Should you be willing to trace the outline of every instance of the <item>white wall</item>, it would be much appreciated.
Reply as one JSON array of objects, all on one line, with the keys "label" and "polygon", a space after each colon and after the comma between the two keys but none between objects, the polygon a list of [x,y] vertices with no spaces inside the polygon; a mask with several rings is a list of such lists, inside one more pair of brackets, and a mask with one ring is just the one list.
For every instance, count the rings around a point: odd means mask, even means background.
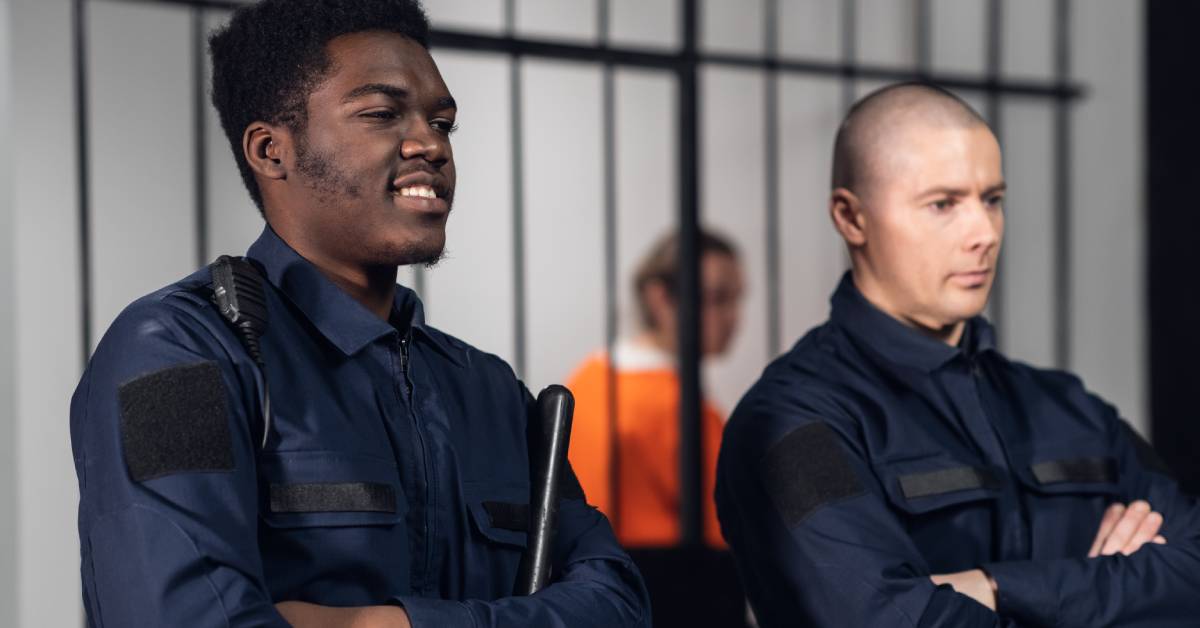
[{"label": "white wall", "polygon": [[15,212],[14,226],[16,286],[11,301],[17,326],[15,439],[18,591],[15,625],[24,628],[79,625],[81,614],[76,510],[78,494],[70,448],[68,423],[69,399],[81,372],[76,227],[76,154],[70,8],[68,0],[11,0],[14,116],[14,146],[17,156],[14,170]]},{"label": "white wall", "polygon": [[[0,626],[71,626],[79,624],[76,483],[69,450],[68,401],[80,371],[74,108],[69,0],[0,0],[0,294],[14,295],[0,312],[0,418],[0,465]],[[126,302],[192,270],[197,257],[242,252],[263,222],[246,196],[215,114],[206,103],[208,188],[212,214],[208,251],[194,250],[192,191],[190,26],[187,9],[113,0],[95,0],[90,25],[94,309],[90,327],[96,339]],[[1072,367],[1144,429],[1146,416],[1140,148],[1142,2],[1094,0],[1074,3],[1074,76],[1088,91],[1073,113]],[[534,60],[520,61],[525,187],[527,381],[532,389],[565,379],[576,364],[604,342],[602,120],[603,69],[596,64]],[[448,259],[424,276],[430,322],[508,360],[515,355],[509,59],[502,55],[435,50],[435,56],[460,105],[461,130],[454,138],[461,185],[449,228]],[[709,66],[701,71],[702,217],[734,238],[745,255],[749,287],[745,323],[732,353],[705,372],[710,396],[728,410],[778,348],[766,346],[764,74]],[[827,316],[829,294],[845,266],[844,252],[825,214],[830,148],[842,107],[842,83],[835,78],[785,74],[778,83],[783,348]],[[1001,103],[1006,170],[1010,185],[1001,342],[1011,356],[1049,365],[1053,346],[1052,104],[1040,99],[1010,98]],[[677,208],[677,86],[670,72],[619,68],[614,71],[618,295],[622,334],[634,329],[629,275],[652,241],[674,227]],[[1053,76],[1052,4],[1038,0],[1005,0],[1003,74],[1012,78],[1047,80]],[[914,68],[913,0],[858,0],[858,60],[898,68]],[[933,68],[962,74],[982,71],[985,0],[934,0]],[[840,0],[781,0],[779,49],[788,56],[837,62],[841,55]],[[611,0],[611,42],[642,48],[674,51],[681,41],[677,0]],[[518,0],[514,30],[522,35],[587,43],[599,41],[595,1]],[[763,52],[764,2],[703,2],[701,43],[706,49],[753,54]],[[506,31],[501,0],[436,0],[427,3],[436,26],[494,34]],[[209,13],[208,24],[219,24],[225,14]]]}]

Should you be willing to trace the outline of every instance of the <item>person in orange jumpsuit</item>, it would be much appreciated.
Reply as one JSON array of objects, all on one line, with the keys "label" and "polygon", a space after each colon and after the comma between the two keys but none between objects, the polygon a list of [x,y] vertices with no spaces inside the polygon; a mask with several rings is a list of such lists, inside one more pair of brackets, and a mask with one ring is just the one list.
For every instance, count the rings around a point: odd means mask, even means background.
[{"label": "person in orange jumpsuit", "polygon": [[[642,327],[638,335],[617,342],[610,355],[602,350],[588,357],[567,383],[576,400],[569,459],[590,501],[609,517],[620,542],[628,548],[670,547],[679,543],[679,380],[676,370],[677,309],[674,288],[679,260],[678,238],[672,233],[656,243],[637,269],[634,286]],[[735,247],[722,237],[701,232],[701,357],[719,356],[728,349],[738,326],[743,284],[742,272]],[[704,458],[704,541],[711,548],[724,549],[713,502],[716,463],[724,421],[720,411],[704,400],[701,417]]]}]

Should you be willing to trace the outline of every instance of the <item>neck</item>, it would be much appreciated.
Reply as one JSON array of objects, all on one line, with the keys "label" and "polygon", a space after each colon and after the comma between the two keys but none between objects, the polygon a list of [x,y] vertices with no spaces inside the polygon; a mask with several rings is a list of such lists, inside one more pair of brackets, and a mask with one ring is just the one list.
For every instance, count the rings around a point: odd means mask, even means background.
[{"label": "neck", "polygon": [[957,346],[961,340],[966,326],[966,321],[962,320],[947,324],[920,316],[906,315],[893,306],[885,296],[885,292],[880,284],[868,273],[861,272],[857,265],[852,272],[852,278],[856,287],[866,300],[877,308],[903,324],[927,336],[951,346]]},{"label": "neck", "polygon": [[277,235],[291,246],[295,251],[312,264],[329,280],[375,315],[383,320],[388,321],[393,306],[396,289],[397,266],[365,266],[346,261],[330,255],[301,235],[280,230],[276,230]]},{"label": "neck", "polygon": [[674,330],[661,329],[649,329],[643,332],[635,338],[635,342],[655,347],[665,353],[674,354],[677,342],[677,340]]}]

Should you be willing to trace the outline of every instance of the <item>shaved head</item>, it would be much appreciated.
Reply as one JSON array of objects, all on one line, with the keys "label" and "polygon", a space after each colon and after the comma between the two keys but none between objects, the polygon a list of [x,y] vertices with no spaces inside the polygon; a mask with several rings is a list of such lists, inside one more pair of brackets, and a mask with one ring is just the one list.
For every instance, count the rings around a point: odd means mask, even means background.
[{"label": "shaved head", "polygon": [[909,83],[879,89],[856,103],[848,113],[837,134],[829,211],[836,229],[848,245],[855,284],[868,301],[895,318],[952,345],[958,343],[965,321],[984,309],[995,274],[1004,226],[1003,201],[1006,189],[999,143],[980,115],[954,94],[933,86]]},{"label": "shaved head", "polygon": [[849,109],[837,133],[834,150],[832,188],[846,188],[861,196],[880,172],[880,164],[886,159],[889,146],[894,146],[905,134],[921,128],[956,128],[987,127],[985,120],[961,98],[939,87],[921,83],[902,83],[881,88],[860,99]]}]

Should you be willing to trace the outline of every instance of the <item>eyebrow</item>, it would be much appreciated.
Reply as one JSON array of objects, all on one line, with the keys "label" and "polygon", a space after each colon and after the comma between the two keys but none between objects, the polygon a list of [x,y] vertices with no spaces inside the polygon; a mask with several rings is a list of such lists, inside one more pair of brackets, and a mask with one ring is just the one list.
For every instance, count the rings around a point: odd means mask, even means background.
[{"label": "eyebrow", "polygon": [[[926,190],[916,195],[915,199],[920,199],[932,196],[946,196],[961,197],[970,194],[967,190],[959,188],[943,187],[935,187]],[[1007,190],[1007,182],[1001,182],[988,187],[984,190],[981,196],[986,196]]]},{"label": "eyebrow", "polygon": [[[365,96],[375,94],[381,94],[397,100],[404,100],[408,98],[409,94],[408,90],[397,86],[383,83],[370,83],[362,85],[351,90],[344,95],[342,102],[347,103]],[[450,96],[443,96],[436,101],[437,109],[457,109],[457,104],[454,98]]]}]

